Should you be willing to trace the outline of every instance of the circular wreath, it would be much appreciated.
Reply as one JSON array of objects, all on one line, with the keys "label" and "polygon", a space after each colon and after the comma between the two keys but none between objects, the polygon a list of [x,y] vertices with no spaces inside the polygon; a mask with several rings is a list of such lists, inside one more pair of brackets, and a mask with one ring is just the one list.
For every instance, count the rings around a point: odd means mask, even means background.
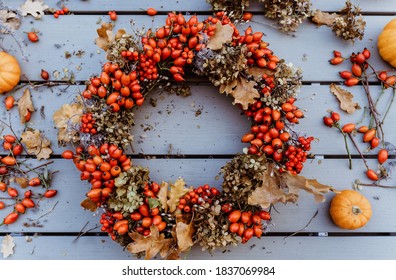
[{"label": "circular wreath", "polygon": [[[304,114],[294,104],[296,95],[301,85],[301,71],[283,62],[268,48],[268,44],[262,40],[263,32],[254,32],[250,26],[241,34],[223,11],[200,22],[195,15],[187,20],[182,14],[170,13],[164,26],[154,31],[140,32],[130,35],[124,30],[118,30],[113,38],[112,24],[104,23],[98,31],[97,44],[107,51],[108,62],[104,64],[100,75],[89,80],[86,88],[73,104],[64,104],[54,115],[55,126],[59,129],[58,138],[61,142],[80,142],[75,151],[65,150],[61,156],[72,160],[81,174],[81,179],[89,182],[91,187],[82,203],[83,207],[96,212],[98,207],[104,209],[100,221],[102,230],[132,253],[153,259],[159,252],[162,258],[173,259],[179,257],[179,253],[188,250],[196,243],[209,251],[232,244],[244,243],[254,237],[260,238],[267,230],[271,219],[269,206],[278,202],[296,201],[299,189],[307,190],[320,200],[326,189],[315,181],[297,175],[303,169],[313,137],[300,136],[291,129]],[[154,89],[160,87],[170,88],[171,82],[184,82],[186,72],[194,72],[209,79],[223,93],[233,96],[234,102],[252,122],[250,129],[242,138],[242,142],[251,144],[221,169],[224,178],[221,190],[206,184],[195,188],[187,186],[182,178],[171,184],[163,182],[159,184],[150,180],[149,169],[133,164],[132,160],[124,151],[133,139],[129,128],[134,124],[133,109],[144,104],[146,96]],[[185,86],[171,89],[185,91]]]}]

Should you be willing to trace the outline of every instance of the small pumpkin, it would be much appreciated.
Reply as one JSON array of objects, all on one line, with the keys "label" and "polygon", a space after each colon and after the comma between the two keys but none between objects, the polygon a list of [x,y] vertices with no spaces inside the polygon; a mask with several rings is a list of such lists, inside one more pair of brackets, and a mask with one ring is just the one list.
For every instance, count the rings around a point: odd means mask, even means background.
[{"label": "small pumpkin", "polygon": [[11,90],[17,85],[20,80],[21,71],[20,67],[16,58],[9,54],[5,52],[0,52],[0,94],[2,94]]},{"label": "small pumpkin", "polygon": [[371,205],[367,198],[358,192],[353,190],[344,190],[339,193],[332,199],[330,208],[329,212],[331,217],[333,221],[338,227],[351,230],[363,227],[370,219],[372,215],[372,210]]},{"label": "small pumpkin", "polygon": [[396,19],[392,19],[388,24],[387,23],[380,34],[378,38],[378,42],[377,46],[378,46],[379,53],[383,60],[387,61],[389,63],[394,67],[396,67]]}]

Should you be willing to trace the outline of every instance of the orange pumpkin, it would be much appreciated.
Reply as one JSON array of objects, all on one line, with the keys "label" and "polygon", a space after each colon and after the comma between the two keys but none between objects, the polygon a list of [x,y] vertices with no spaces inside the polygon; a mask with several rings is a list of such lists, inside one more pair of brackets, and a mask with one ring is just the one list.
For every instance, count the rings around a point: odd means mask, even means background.
[{"label": "orange pumpkin", "polygon": [[20,67],[17,60],[12,56],[8,54],[5,52],[0,52],[0,94],[2,94],[11,90],[17,85],[20,80],[20,76],[21,72]]},{"label": "orange pumpkin", "polygon": [[367,198],[358,192],[353,190],[343,190],[332,199],[330,209],[330,215],[335,224],[341,228],[353,230],[364,226],[370,219],[372,215],[372,211],[370,203]]},{"label": "orange pumpkin", "polygon": [[378,42],[377,44],[379,53],[383,60],[387,61],[388,63],[394,67],[396,67],[396,19],[393,19],[384,27],[378,38]]}]

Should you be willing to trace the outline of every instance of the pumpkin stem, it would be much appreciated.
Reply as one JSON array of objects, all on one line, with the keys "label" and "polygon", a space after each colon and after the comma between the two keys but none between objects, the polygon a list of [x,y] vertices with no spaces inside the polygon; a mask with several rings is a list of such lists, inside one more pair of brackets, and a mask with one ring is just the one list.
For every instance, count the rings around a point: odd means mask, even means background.
[{"label": "pumpkin stem", "polygon": [[357,215],[363,213],[363,212],[359,206],[352,206],[352,210],[353,214]]}]

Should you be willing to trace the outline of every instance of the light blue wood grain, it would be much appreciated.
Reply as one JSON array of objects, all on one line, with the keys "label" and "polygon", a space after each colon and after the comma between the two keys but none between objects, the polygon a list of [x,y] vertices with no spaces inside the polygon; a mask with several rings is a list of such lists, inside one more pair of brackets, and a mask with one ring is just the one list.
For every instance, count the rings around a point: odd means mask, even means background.
[{"label": "light blue wood grain", "polygon": [[[191,260],[226,260],[239,259],[254,260],[342,260],[394,260],[396,256],[396,237],[392,236],[382,237],[291,237],[284,239],[284,237],[272,237],[264,236],[260,239],[252,240],[246,244],[235,247],[227,247],[227,253],[220,250],[214,251],[212,255],[207,252],[202,252],[198,246],[193,247],[191,251],[182,255],[182,259]],[[15,236],[14,241],[16,245],[14,254],[6,260],[89,260],[93,259],[104,260],[128,260],[136,259],[108,237],[80,237],[76,242],[74,237],[32,237],[31,241],[27,242],[24,237]]]},{"label": "light blue wood grain", "polygon": [[[0,43],[4,48],[17,57],[20,62],[24,75],[31,80],[40,80],[40,69],[45,69],[51,73],[56,70],[61,73],[60,78],[64,77],[63,69],[73,72],[77,80],[86,80],[92,75],[99,73],[101,64],[105,62],[105,53],[94,44],[94,40],[97,36],[96,30],[99,26],[98,17],[107,22],[107,17],[94,15],[87,15],[83,16],[65,16],[55,19],[51,16],[45,16],[39,21],[32,21],[24,20],[21,27],[15,34],[16,39],[21,41],[23,56],[12,37],[6,35]],[[272,23],[261,16],[257,16],[253,22],[249,23],[255,31],[260,31],[266,34],[264,40],[270,43],[270,48],[281,58],[287,62],[303,68],[304,72],[303,77],[305,82],[316,82],[341,81],[338,72],[350,68],[350,62],[334,67],[327,62],[333,55],[333,50],[340,50],[346,57],[353,52],[363,51],[366,46],[372,53],[371,63],[379,70],[390,69],[390,66],[383,62],[379,57],[376,46],[377,38],[385,24],[394,18],[390,16],[366,16],[367,26],[364,40],[351,43],[335,37],[331,30],[325,27],[316,27],[305,22],[294,36],[282,34],[276,28],[271,27]],[[119,16],[115,29],[126,28],[130,33],[130,19],[136,20],[136,28],[155,28],[163,25],[166,16],[157,16],[153,18],[146,16]],[[40,41],[34,44],[28,41],[25,33],[33,28],[39,30]],[[65,59],[65,52],[74,53],[80,50],[86,51],[84,55],[80,58],[74,55],[70,59]],[[239,30],[245,30],[248,24],[239,26]]]},{"label": "light blue wood grain", "polygon": [[[55,160],[55,164],[50,167],[50,171],[61,170],[54,177],[52,185],[59,192],[57,196],[51,199],[41,200],[39,210],[30,210],[14,224],[0,227],[0,232],[79,232],[89,220],[89,222],[85,229],[93,229],[98,223],[102,212],[92,213],[81,208],[79,203],[85,198],[85,194],[89,189],[89,183],[80,181],[78,172],[70,161],[62,160]],[[208,184],[215,187],[221,187],[222,177],[216,178],[221,168],[229,160],[225,159],[155,159],[147,160],[137,159],[133,162],[150,168],[151,179],[158,182],[166,181],[173,182],[180,177],[186,180],[187,185],[197,187],[204,184]],[[316,203],[311,195],[301,191],[299,200],[295,205],[291,204],[284,205],[276,204],[276,210],[280,213],[273,212],[273,224],[269,229],[274,232],[294,232],[304,227],[318,208],[319,214],[306,231],[311,232],[351,232],[336,227],[332,222],[328,214],[329,203],[334,194],[330,193],[326,195],[327,201],[323,203]],[[321,183],[330,185],[339,190],[350,189],[355,179],[359,178],[366,183],[362,161],[353,160],[354,170],[349,170],[347,166],[347,160],[332,159],[308,161],[302,174],[308,178],[315,178]],[[374,210],[372,220],[363,228],[351,233],[368,232],[396,232],[396,218],[394,214],[396,210],[394,202],[394,190],[370,187],[364,187],[361,193],[367,196]],[[58,200],[59,201],[54,210],[48,215],[38,220],[41,227],[23,227],[24,222],[32,223],[28,219],[36,219],[50,210]],[[11,210],[10,207],[0,211],[0,220],[4,218]],[[396,186],[396,178],[381,183]],[[369,164],[373,169],[376,165],[376,160],[368,160]],[[40,188],[32,190],[40,193]],[[7,196],[0,193],[0,197]],[[6,204],[10,200],[4,200]],[[95,232],[101,230],[96,228]]]},{"label": "light blue wood grain", "polygon": [[[62,1],[69,8],[71,12],[96,12],[100,11],[105,12],[112,10],[127,12],[142,12],[151,7],[155,8],[159,11],[180,11],[185,12],[202,11],[206,12],[210,10],[211,6],[204,0],[196,0],[192,1],[184,0],[162,0],[140,1],[134,1],[122,0],[118,1],[100,0],[96,0],[94,5],[89,1]],[[364,12],[384,12],[388,13],[396,8],[394,0],[356,0],[352,2],[362,8]],[[337,11],[343,8],[345,4],[345,0],[336,0],[332,1],[320,0],[312,0],[312,9],[320,9],[324,11]],[[263,4],[255,0],[250,0],[251,6],[248,10],[258,12],[263,11]],[[4,3],[10,7],[15,8],[19,7],[25,0],[3,0]],[[49,7],[54,8],[60,8],[59,1],[55,0],[47,0],[46,2]]]},{"label": "light blue wood grain", "polygon": [[[134,153],[165,155],[169,153],[173,154],[206,155],[231,155],[242,151],[247,145],[240,142],[241,137],[250,130],[250,123],[240,110],[231,105],[233,99],[220,94],[214,86],[192,85],[192,95],[188,97],[180,97],[158,90],[149,95],[147,100],[155,98],[158,106],[154,107],[148,103],[136,110],[135,119],[136,125],[131,129],[136,138],[133,143]],[[322,117],[328,115],[327,110],[339,111],[342,117],[341,124],[352,122],[356,123],[363,117],[364,109],[358,110],[353,114],[346,114],[340,110],[338,101],[330,92],[328,84],[303,86],[296,103],[305,113],[305,118],[301,119],[300,124],[290,128],[305,135],[317,137],[318,142],[312,143],[312,153],[319,155],[346,155],[343,138],[337,129],[331,129],[323,125]],[[31,90],[34,104],[37,110],[32,116],[32,121],[28,123],[29,127],[41,130],[52,143],[54,154],[59,155],[66,148],[57,146],[57,130],[53,128],[52,114],[64,104],[72,101],[78,93],[84,90],[84,86],[72,86],[63,91],[64,87],[44,88],[37,90]],[[395,117],[396,112],[394,104],[385,122],[384,128],[387,141],[396,144],[396,124],[392,121]],[[19,121],[16,107],[9,112],[1,111],[0,116],[1,121],[8,123],[10,117],[14,128],[19,134],[24,128]],[[362,87],[349,88],[362,108],[367,105],[366,96]],[[377,109],[383,113],[392,96],[391,89],[384,94]],[[355,138],[361,149],[365,150],[369,145],[362,143],[362,135],[358,134]],[[372,90],[373,98],[377,97],[381,90],[379,86],[373,86]],[[351,143],[351,154],[359,155]],[[21,96],[23,89],[14,94],[17,99]],[[45,118],[41,117],[40,110],[43,105]],[[366,118],[362,124],[368,124],[370,119]],[[379,152],[378,148],[371,153]],[[0,99],[4,100],[5,96]]]}]

